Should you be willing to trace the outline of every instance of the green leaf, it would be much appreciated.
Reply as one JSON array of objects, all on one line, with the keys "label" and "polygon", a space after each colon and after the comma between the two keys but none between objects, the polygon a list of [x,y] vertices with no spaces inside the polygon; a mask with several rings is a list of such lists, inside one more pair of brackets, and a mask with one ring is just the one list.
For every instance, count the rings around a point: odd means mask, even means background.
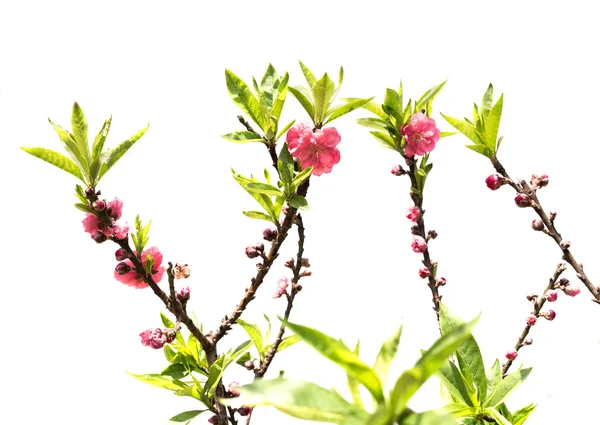
[{"label": "green leaf", "polygon": [[163,324],[166,328],[174,328],[175,326],[175,324],[161,312],[160,314],[161,320]]},{"label": "green leaf", "polygon": [[387,88],[384,98],[384,102],[382,107],[385,112],[385,106],[389,107],[399,115],[401,115],[403,107],[399,94],[395,90]]},{"label": "green leaf", "polygon": [[188,338],[187,347],[191,354],[197,366],[198,364],[198,367],[200,363],[199,352],[202,348],[197,339],[191,332]]},{"label": "green leaf", "polygon": [[309,205],[305,197],[298,195],[295,196],[288,200],[288,204],[292,207],[301,210],[308,210]]},{"label": "green leaf", "polygon": [[264,220],[273,223],[273,217],[264,213],[257,211],[243,211],[242,213],[246,216],[250,218]]},{"label": "green leaf", "polygon": [[127,372],[131,376],[141,381],[156,387],[162,388],[174,391],[180,390],[186,387],[186,384],[178,380],[163,376],[159,374],[135,374]]},{"label": "green leaf", "polygon": [[73,161],[79,168],[85,178],[87,178],[88,165],[86,161],[85,153],[82,153],[79,148],[74,139],[73,135],[69,132],[62,128],[61,126],[57,125],[48,118],[48,120],[58,135],[64,146],[66,151],[71,157]]},{"label": "green leaf", "polygon": [[79,168],[72,160],[61,154],[57,152],[48,149],[42,148],[33,148],[21,147],[22,150],[51,164],[73,175],[82,181],[84,181],[84,179]]},{"label": "green leaf", "polygon": [[268,341],[270,340],[272,324],[270,319],[267,315],[263,313],[263,316],[267,322],[267,330],[265,334],[265,340]]},{"label": "green leaf", "polygon": [[297,190],[298,187],[308,178],[309,178],[312,172],[313,168],[312,166],[311,166],[304,169],[297,174],[294,178],[291,184],[292,188],[293,191]]},{"label": "green leaf", "polygon": [[163,351],[167,360],[171,363],[175,363],[178,359],[177,355],[179,354],[176,351],[172,349],[170,345],[166,344],[165,344],[163,348]]},{"label": "green leaf", "polygon": [[489,158],[491,158],[492,154],[488,147],[483,145],[466,145],[466,147],[472,150]]},{"label": "green leaf", "polygon": [[317,81],[315,76],[314,75],[300,60],[299,62],[300,66],[311,91],[315,85]]},{"label": "green leaf", "polygon": [[279,83],[279,79],[276,72],[275,68],[270,63],[261,81],[260,88],[261,94],[266,106],[268,111],[270,112],[273,106],[274,100],[274,96],[275,88]]},{"label": "green leaf", "polygon": [[373,369],[379,377],[382,387],[386,384],[389,367],[391,363],[396,356],[402,331],[402,326],[400,326],[396,332],[391,337],[391,338],[384,342],[379,351],[374,364]]},{"label": "green leaf", "polygon": [[278,169],[283,187],[284,193],[287,195],[291,195],[293,191],[291,185],[292,187],[292,183],[294,174],[294,160],[291,155],[289,151],[287,143],[282,146],[279,154],[278,161]]},{"label": "green leaf", "polygon": [[121,143],[116,147],[112,150],[105,151],[102,156],[104,160],[104,164],[102,165],[100,173],[99,178],[100,179],[105,175],[107,171],[111,169],[117,162],[145,133],[149,127],[148,125],[133,136]]},{"label": "green leaf", "polygon": [[230,399],[221,399],[222,403],[227,405],[240,404],[251,406],[262,405],[269,405],[274,407],[286,414],[301,419],[339,424],[343,423],[348,417],[355,418],[357,424],[366,421],[367,413],[348,402],[335,392],[321,387],[310,382],[296,381],[278,378],[273,380],[257,380],[250,384],[237,387],[241,394],[239,397]]},{"label": "green leaf", "polygon": [[383,143],[384,147],[391,148],[389,149],[397,150],[398,148],[396,145],[395,141],[393,139],[389,134],[378,131],[370,131],[371,136],[372,135]]},{"label": "green leaf", "polygon": [[475,406],[474,402],[476,399],[473,388],[468,386],[464,381],[464,378],[458,368],[452,361],[448,360],[438,371],[438,376],[441,382],[448,391],[455,401],[458,401],[469,406]]},{"label": "green leaf", "polygon": [[276,141],[280,139],[282,135],[284,135],[292,126],[295,122],[295,120],[293,120],[285,126],[277,135],[276,137]]},{"label": "green leaf", "polygon": [[[388,120],[388,116],[380,105],[374,102],[368,102],[368,103],[362,106],[362,108],[368,110],[368,111],[373,113],[383,120]],[[359,99],[355,98],[345,98],[342,100],[349,102]]]},{"label": "green leaf", "polygon": [[[352,398],[355,405],[359,407],[364,409],[364,405],[361,394],[360,389],[360,383],[358,380],[346,373],[347,380],[347,384]],[[359,357],[360,351],[360,339],[357,343],[353,352]]]},{"label": "green leaf", "polygon": [[315,118],[318,123],[323,122],[327,113],[330,104],[332,100],[335,89],[334,83],[329,77],[327,73],[325,73],[322,78],[317,81],[314,87],[312,87],[312,91],[315,107]]},{"label": "green leaf", "polygon": [[288,88],[289,74],[286,72],[282,78],[277,88],[277,95],[273,103],[273,106],[270,113],[274,117],[278,120],[280,119],[281,113],[286,99]]},{"label": "green leaf", "polygon": [[382,131],[387,132],[389,131],[389,124],[385,120],[378,118],[360,118],[356,120],[358,124],[371,128]]},{"label": "green leaf", "polygon": [[301,87],[295,87],[289,86],[288,89],[292,95],[296,98],[308,114],[315,125],[317,120],[315,116],[315,108],[310,98],[303,92]]},{"label": "green leaf", "polygon": [[[188,375],[189,373],[185,366],[181,363],[175,363],[169,365],[159,373],[163,376],[168,376],[174,379],[178,380]],[[167,345],[164,346],[167,347]]]},{"label": "green leaf", "polygon": [[253,190],[248,189],[248,184],[256,182],[237,173],[232,169],[233,178],[243,187],[246,192],[250,194],[264,209],[273,219],[277,219],[274,215],[273,203],[271,200],[270,196],[259,193]]},{"label": "green leaf", "polygon": [[289,322],[285,322],[286,327],[290,329],[303,340],[318,351],[322,355],[340,366],[351,376],[363,384],[369,391],[377,402],[383,402],[384,398],[381,384],[377,375],[371,368],[360,360],[359,357],[340,341],[333,338],[315,329],[296,324]]},{"label": "green leaf", "polygon": [[103,150],[104,144],[108,135],[111,126],[112,120],[112,116],[107,120],[105,121],[100,131],[96,136],[92,148],[92,160],[100,159]]},{"label": "green leaf", "polygon": [[230,70],[226,69],[225,72],[226,82],[227,88],[232,99],[238,106],[243,111],[263,130],[266,124],[258,101],[246,84],[236,75]]},{"label": "green leaf", "polygon": [[485,142],[480,137],[477,133],[475,128],[473,125],[459,119],[447,116],[441,113],[442,117],[450,124],[454,127],[460,132],[476,144],[478,145],[480,144],[485,145]]},{"label": "green leaf", "polygon": [[484,406],[489,407],[494,407],[503,402],[517,387],[520,384],[525,380],[532,370],[531,368],[524,368],[526,369],[521,369],[514,372],[505,377],[485,401]]},{"label": "green leaf", "polygon": [[513,413],[513,417],[512,424],[515,425],[522,425],[529,416],[537,406],[533,403],[520,409],[514,412]]},{"label": "green leaf", "polygon": [[194,410],[186,411],[172,417],[173,418],[168,419],[173,422],[185,422],[190,420],[194,418],[202,413],[207,411],[209,409],[204,409],[202,410]]},{"label": "green leaf", "polygon": [[[292,335],[282,339],[282,340],[278,347],[277,352],[279,352],[293,345],[302,340],[296,335]],[[263,348],[263,352],[266,356],[266,354],[273,346],[273,344],[269,344]]]},{"label": "green leaf", "polygon": [[451,414],[453,417],[458,418],[473,416],[478,413],[478,409],[461,403],[456,403],[444,406],[444,410]]},{"label": "green leaf", "polygon": [[486,408],[484,411],[486,415],[493,417],[498,425],[512,425],[510,421],[505,418],[502,414],[495,409],[493,408]]},{"label": "green leaf", "polygon": [[[488,117],[492,108],[493,94],[493,85],[489,84],[488,88],[484,94],[481,105],[480,118],[484,126],[487,126]],[[475,116],[477,113],[477,108],[474,113],[475,122],[478,120]]]},{"label": "green leaf", "polygon": [[209,368],[209,374],[206,382],[204,386],[204,393],[207,397],[211,398],[213,397],[219,382],[222,376],[223,370],[224,369],[223,364],[224,360],[224,356],[220,356]]},{"label": "green leaf", "polygon": [[225,354],[223,364],[223,371],[230,364],[234,361],[250,348],[252,344],[252,340],[247,340],[238,345],[236,348],[231,349]]},{"label": "green leaf", "polygon": [[374,98],[373,97],[366,99],[359,99],[345,104],[332,109],[328,112],[326,121],[323,123],[325,124],[329,123],[334,120],[350,112],[363,106]]},{"label": "green leaf", "polygon": [[446,362],[448,358],[470,335],[472,329],[478,320],[479,316],[470,322],[461,325],[455,328],[438,339],[422,356],[417,362],[413,368],[407,370],[400,376],[395,385],[391,395],[390,404],[396,415],[402,414],[409,400],[431,375],[437,372],[440,367]]},{"label": "green leaf", "polygon": [[74,206],[80,210],[87,213],[96,214],[96,211],[91,208],[86,205],[88,204],[79,203],[74,204]]},{"label": "green leaf", "polygon": [[88,168],[91,163],[91,158],[88,140],[88,125],[84,113],[76,101],[73,105],[71,123],[74,138],[79,150],[84,157]]},{"label": "green leaf", "polygon": [[448,137],[454,135],[458,133],[456,132],[440,132],[440,138]]},{"label": "green leaf", "polygon": [[273,196],[284,196],[284,194],[277,188],[271,185],[265,183],[255,182],[251,182],[246,185],[246,189],[253,192],[266,195]]},{"label": "green leaf", "polygon": [[486,376],[488,383],[487,382],[488,390],[489,395],[494,392],[497,386],[502,380],[502,374],[500,364],[497,358],[491,368],[487,371]]},{"label": "green leaf", "polygon": [[416,103],[415,110],[419,111],[422,109],[430,102],[434,99],[444,86],[447,80],[431,88],[425,93],[419,99]]},{"label": "green leaf", "polygon": [[[484,363],[477,343],[473,336],[469,336],[457,350],[457,356],[461,371],[466,380],[467,387],[473,383],[477,389],[477,400],[479,405],[482,405],[487,396],[487,381]],[[440,304],[440,325],[442,333],[450,332],[464,323],[461,319],[451,313],[444,304]]]},{"label": "green leaf", "polygon": [[440,408],[439,410],[431,410],[419,413],[413,413],[409,415],[404,418],[398,423],[401,425],[456,425],[456,420],[449,414]]},{"label": "green leaf", "polygon": [[241,319],[237,319],[237,323],[241,325],[242,327],[250,337],[260,356],[261,361],[265,359],[262,351],[263,349],[263,340],[261,332],[257,325],[247,322]]},{"label": "green leaf", "polygon": [[261,142],[265,142],[265,140],[259,135],[253,132],[249,131],[238,131],[230,133],[221,136],[225,139],[232,142],[238,143]]},{"label": "green leaf", "polygon": [[488,148],[495,154],[496,152],[497,139],[502,112],[503,104],[503,96],[502,94],[490,112],[486,127],[487,143]]}]

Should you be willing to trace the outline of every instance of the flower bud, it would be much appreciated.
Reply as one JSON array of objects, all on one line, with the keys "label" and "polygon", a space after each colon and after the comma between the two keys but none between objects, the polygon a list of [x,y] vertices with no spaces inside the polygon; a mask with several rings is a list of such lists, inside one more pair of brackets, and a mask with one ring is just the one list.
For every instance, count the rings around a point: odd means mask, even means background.
[{"label": "flower bud", "polygon": [[506,179],[502,176],[498,174],[492,174],[486,178],[485,182],[488,188],[492,190],[496,190],[505,184],[506,184]]},{"label": "flower bud", "polygon": [[428,233],[428,237],[429,239],[433,239],[437,238],[438,235],[436,231],[434,230],[429,230]]},{"label": "flower bud", "polygon": [[248,406],[242,406],[238,408],[237,411],[240,416],[248,416],[252,411],[252,407]]},{"label": "flower bud", "polygon": [[529,326],[533,326],[536,322],[537,320],[536,316],[532,315],[529,315],[526,320],[526,321]]},{"label": "flower bud", "polygon": [[259,250],[257,250],[256,246],[247,246],[245,250],[246,256],[251,259],[261,256]]},{"label": "flower bud", "polygon": [[189,264],[181,264],[177,263],[173,269],[173,275],[176,279],[180,279],[182,278],[186,279],[190,277],[191,271],[188,265]]},{"label": "flower bud", "polygon": [[306,268],[310,268],[311,266],[308,258],[301,258],[301,266]]},{"label": "flower bud", "polygon": [[288,284],[289,284],[288,279],[287,277],[281,277],[278,282],[278,285],[275,293],[273,297],[273,299],[279,298],[284,294],[287,292]]},{"label": "flower bud", "polygon": [[559,245],[562,250],[566,250],[570,248],[571,244],[569,241],[561,240],[561,243],[560,241]]},{"label": "flower bud", "polygon": [[550,321],[554,320],[556,316],[556,314],[554,310],[550,310],[547,312],[543,312],[539,314]]},{"label": "flower bud", "polygon": [[542,220],[540,219],[533,220],[531,227],[532,225],[533,230],[538,231],[542,231],[544,228],[544,224]]},{"label": "flower bud", "polygon": [[419,208],[414,206],[407,209],[407,213],[406,218],[413,222],[417,222],[421,212]]},{"label": "flower bud", "polygon": [[291,258],[285,262],[284,265],[286,267],[293,269],[295,265],[295,262],[293,258]]},{"label": "flower bud", "polygon": [[312,271],[309,270],[305,270],[300,273],[300,277],[307,277],[312,275]]},{"label": "flower bud", "polygon": [[547,301],[550,302],[555,302],[557,299],[558,295],[557,291],[553,290],[550,290],[546,292],[544,296]]},{"label": "flower bud", "polygon": [[411,234],[414,235],[419,235],[420,232],[419,229],[418,225],[413,225],[411,228]]},{"label": "flower bud", "polygon": [[532,201],[527,195],[523,194],[519,194],[514,198],[515,203],[518,207],[523,208],[530,207],[532,203]]},{"label": "flower bud", "polygon": [[527,300],[531,302],[537,302],[538,295],[537,297],[537,295],[532,293],[532,294],[527,295]]},{"label": "flower bud", "polygon": [[184,302],[188,301],[190,298],[190,290],[189,286],[184,286],[177,292],[176,296],[179,301],[183,303]]},{"label": "flower bud", "polygon": [[581,291],[579,287],[576,287],[572,285],[567,285],[563,290],[564,293],[569,296],[574,297],[580,293]]},{"label": "flower bud", "polygon": [[270,242],[274,241],[277,237],[277,230],[273,228],[265,228],[263,232],[263,239]]},{"label": "flower bud", "polygon": [[92,187],[87,187],[85,190],[85,194],[88,199],[92,198],[96,198],[100,193],[101,192],[96,193],[94,188]]},{"label": "flower bud", "polygon": [[532,186],[534,189],[539,188],[541,188],[547,186],[549,182],[549,178],[547,174],[544,174],[540,176],[538,176],[535,174],[533,174],[531,179],[530,182]]},{"label": "flower bud", "polygon": [[96,231],[91,237],[97,243],[102,243],[107,240],[107,236],[105,235],[100,231]]},{"label": "flower bud", "polygon": [[440,278],[436,280],[436,286],[438,287],[447,285],[446,284],[446,279],[443,277]]},{"label": "flower bud", "polygon": [[395,175],[396,176],[401,176],[408,173],[401,167],[403,166],[399,165],[394,165],[391,170],[391,174]]},{"label": "flower bud", "polygon": [[218,419],[216,415],[214,415],[210,417],[207,421],[211,424],[216,424]]},{"label": "flower bud", "polygon": [[115,269],[118,275],[123,275],[128,273],[132,271],[132,267],[128,264],[125,262],[122,262],[118,263]]},{"label": "flower bud", "polygon": [[238,386],[239,388],[239,382],[235,381],[234,381],[230,383],[227,389],[232,396],[234,397],[238,397],[240,394],[240,393],[237,388]]},{"label": "flower bud", "polygon": [[427,278],[430,274],[430,270],[426,267],[422,267],[424,268],[419,269],[418,273],[421,278],[423,279]]},{"label": "flower bud", "polygon": [[159,349],[163,347],[165,343],[170,342],[168,339],[172,340],[172,338],[168,338],[166,334],[164,333],[162,329],[156,328],[154,329],[150,329],[145,331],[140,334],[142,344],[155,349]]},{"label": "flower bud", "polygon": [[244,362],[244,366],[246,369],[251,371],[254,370],[255,366],[253,361],[249,360],[248,360]]},{"label": "flower bud", "polygon": [[530,337],[528,337],[524,339],[523,344],[524,345],[531,345],[533,343],[533,339]]},{"label": "flower bud", "polygon": [[550,212],[549,213],[549,218],[550,222],[552,222],[553,223],[557,215],[557,213],[552,211]]},{"label": "flower bud", "polygon": [[91,204],[94,209],[95,210],[99,212],[103,211],[106,207],[106,203],[104,201],[100,200],[97,200]]},{"label": "flower bud", "polygon": [[129,256],[127,252],[124,249],[120,248],[115,253],[115,257],[117,261],[123,261],[129,258]]},{"label": "flower bud", "polygon": [[421,253],[425,251],[427,248],[427,243],[423,237],[414,235],[416,236],[413,237],[413,241],[411,245],[413,251],[417,253]]},{"label": "flower bud", "polygon": [[508,360],[512,361],[516,359],[518,354],[516,350],[510,350],[506,352],[505,356]]}]

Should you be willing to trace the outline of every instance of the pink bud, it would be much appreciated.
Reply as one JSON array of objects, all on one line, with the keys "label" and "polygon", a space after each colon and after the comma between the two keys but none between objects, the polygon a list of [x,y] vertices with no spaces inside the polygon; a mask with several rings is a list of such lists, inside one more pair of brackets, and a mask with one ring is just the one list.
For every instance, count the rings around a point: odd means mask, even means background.
[{"label": "pink bud", "polygon": [[401,165],[394,165],[391,170],[391,174],[395,175],[396,176],[400,176],[406,174],[406,172],[402,167]]},{"label": "pink bud", "polygon": [[286,267],[290,268],[294,268],[295,264],[295,262],[293,258],[291,258],[285,262],[284,265]]},{"label": "pink bud", "polygon": [[569,241],[562,240],[559,244],[559,245],[562,250],[566,250],[570,248],[571,244]]},{"label": "pink bud", "polygon": [[580,294],[581,291],[579,287],[576,287],[572,285],[567,285],[563,290],[564,293],[569,296],[574,297],[579,294]]},{"label": "pink bud", "polygon": [[107,240],[107,236],[102,233],[102,232],[98,230],[99,231],[94,232],[91,237],[97,243],[102,243]]},{"label": "pink bud", "polygon": [[540,219],[534,219],[532,223],[532,228],[536,231],[542,231],[544,228],[544,224],[542,220]]},{"label": "pink bud", "polygon": [[301,258],[301,266],[306,268],[310,268],[311,266],[308,258]]},{"label": "pink bud", "polygon": [[531,326],[535,324],[537,320],[537,318],[533,315],[529,315],[526,320],[527,324]]},{"label": "pink bud", "polygon": [[419,276],[423,279],[427,278],[430,274],[430,270],[426,267],[422,267],[424,268],[419,269],[418,274],[419,272]]},{"label": "pink bud", "polygon": [[106,203],[105,202],[101,200],[98,200],[94,202],[93,201],[92,206],[94,209],[95,210],[99,212],[103,211],[106,207]]},{"label": "pink bud", "polygon": [[437,287],[446,285],[446,279],[444,277],[440,277],[442,278],[437,279],[436,284]]},{"label": "pink bud", "polygon": [[275,240],[277,237],[277,230],[273,228],[266,228],[263,232],[263,239],[270,242]]},{"label": "pink bud", "polygon": [[431,239],[436,239],[438,235],[436,231],[434,230],[429,230],[428,233],[428,238]]},{"label": "pink bud", "polygon": [[190,291],[189,286],[183,286],[177,293],[176,295],[180,302],[184,302],[189,300],[190,298]]},{"label": "pink bud", "polygon": [[547,186],[549,182],[548,174],[544,174],[540,176],[533,174],[531,179],[530,182],[532,186],[534,189],[539,188],[541,188]]},{"label": "pink bud", "polygon": [[177,263],[173,269],[173,276],[177,279],[183,279],[181,278],[188,279],[191,274],[191,270],[188,265],[189,264],[181,264]]},{"label": "pink bud", "polygon": [[538,295],[537,297],[537,295],[532,293],[532,294],[527,295],[527,300],[531,302],[537,302]]},{"label": "pink bud", "polygon": [[407,213],[406,218],[413,222],[417,222],[418,219],[420,215],[420,210],[418,207],[414,207],[414,206],[407,209]]},{"label": "pink bud", "polygon": [[530,337],[528,337],[524,339],[523,344],[524,345],[531,345],[533,343],[533,339]]},{"label": "pink bud", "polygon": [[530,207],[532,202],[530,198],[527,195],[523,194],[518,194],[515,198],[514,200],[517,206],[521,208],[523,208]]},{"label": "pink bud", "polygon": [[124,275],[132,271],[132,267],[128,264],[125,262],[119,262],[115,268],[115,272],[119,275]]},{"label": "pink bud", "polygon": [[287,277],[283,277],[279,279],[277,288],[275,293],[273,297],[274,299],[279,298],[284,294],[286,293],[288,286],[289,282]]},{"label": "pink bud", "polygon": [[211,424],[216,424],[218,419],[216,415],[214,415],[210,417],[207,421]]},{"label": "pink bud", "polygon": [[248,360],[244,362],[244,367],[248,370],[254,370],[255,366],[253,361],[249,360]]},{"label": "pink bud", "polygon": [[124,249],[120,248],[115,253],[115,257],[117,261],[123,261],[129,258],[129,256],[127,252]]},{"label": "pink bud", "polygon": [[557,299],[558,295],[557,291],[553,290],[550,290],[546,292],[544,296],[547,301],[550,302],[555,302]]},{"label": "pink bud", "polygon": [[518,354],[516,350],[510,350],[506,352],[505,356],[508,360],[513,361],[516,359]]},{"label": "pink bud", "polygon": [[170,342],[169,339],[172,341],[172,337],[170,339],[164,331],[158,328],[150,329],[145,331],[140,334],[142,344],[155,349],[159,349],[163,347],[165,343]]},{"label": "pink bud", "polygon": [[414,236],[413,241],[411,245],[413,251],[417,253],[420,253],[424,252],[427,248],[427,243],[423,237],[419,236]]},{"label": "pink bud", "polygon": [[238,386],[239,388],[239,382],[235,381],[234,381],[229,384],[228,389],[232,396],[237,397],[241,394],[240,393],[237,389]]},{"label": "pink bud", "polygon": [[252,411],[252,407],[246,406],[241,406],[241,407],[237,409],[239,415],[242,416],[248,416]]},{"label": "pink bud", "polygon": [[488,188],[492,190],[496,190],[505,184],[506,182],[504,177],[498,174],[492,174],[486,178],[485,182]]},{"label": "pink bud", "polygon": [[550,310],[547,312],[543,312],[539,314],[547,319],[547,320],[551,321],[555,319],[556,315],[556,314],[554,310]]},{"label": "pink bud", "polygon": [[247,257],[252,259],[260,256],[260,252],[257,250],[256,246],[248,246],[247,248],[246,246],[245,252]]}]

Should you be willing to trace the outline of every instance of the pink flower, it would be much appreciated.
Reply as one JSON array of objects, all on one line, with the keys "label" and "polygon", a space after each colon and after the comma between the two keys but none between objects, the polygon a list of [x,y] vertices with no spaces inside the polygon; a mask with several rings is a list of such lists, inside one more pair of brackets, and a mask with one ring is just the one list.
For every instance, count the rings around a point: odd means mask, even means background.
[{"label": "pink flower", "polygon": [[407,209],[407,213],[406,218],[413,222],[417,222],[418,219],[420,215],[420,210],[418,207],[414,207],[414,206]]},{"label": "pink flower", "polygon": [[557,299],[558,295],[557,291],[553,290],[550,290],[546,292],[544,296],[547,301],[550,302],[555,302]]},{"label": "pink flower", "polygon": [[165,330],[156,328],[154,329],[150,329],[145,331],[140,334],[142,344],[155,349],[159,349],[163,347],[165,343],[171,343],[175,337]]},{"label": "pink flower", "polygon": [[516,359],[518,354],[517,351],[513,350],[510,350],[506,352],[505,356],[508,360],[512,361]]},{"label": "pink flower", "polygon": [[112,228],[108,228],[109,231],[118,239],[125,239],[128,237],[129,227],[127,223],[120,223],[118,222],[114,224]]},{"label": "pink flower", "polygon": [[313,130],[302,124],[300,124],[291,128],[286,135],[286,140],[291,154],[300,164],[303,169],[313,166],[313,170],[312,174],[316,176],[331,172],[333,166],[340,161],[340,152],[336,147],[342,138],[334,127]]},{"label": "pink flower", "polygon": [[579,287],[571,286],[573,285],[567,285],[563,290],[565,294],[569,296],[574,297],[580,293],[581,291]]},{"label": "pink flower", "polygon": [[492,190],[496,190],[502,186],[506,183],[505,178],[497,174],[492,174],[486,178],[485,182],[488,188]]},{"label": "pink flower", "polygon": [[275,293],[273,297],[273,299],[280,298],[282,295],[286,293],[288,286],[289,282],[287,277],[281,277],[278,282],[278,286]]},{"label": "pink flower", "polygon": [[406,157],[413,157],[415,154],[421,156],[433,150],[440,137],[440,132],[437,128],[434,120],[419,112],[412,116],[409,124],[406,124],[401,127],[401,133],[406,141],[405,150]]},{"label": "pink flower", "polygon": [[413,251],[417,253],[421,253],[425,251],[427,248],[427,243],[423,237],[419,236],[414,236],[413,241],[411,246]]},{"label": "pink flower", "polygon": [[[123,264],[129,265],[130,267],[134,265],[128,258],[126,260],[118,264],[114,272],[115,279],[124,284],[140,289],[148,287],[148,284],[144,281],[144,277],[136,272],[132,271],[122,274],[118,273],[123,271]],[[163,256],[157,247],[152,247],[143,251],[141,257],[141,261],[144,266],[149,259],[153,259],[154,261],[152,267],[152,277],[155,283],[159,283],[162,279],[165,271],[165,267],[161,266],[163,258]]]},{"label": "pink flower", "polygon": [[532,315],[529,315],[526,320],[527,324],[531,326],[535,324],[537,320],[536,316]]},{"label": "pink flower", "polygon": [[[121,218],[123,202],[116,197],[114,200],[105,205],[106,213],[113,219],[113,223],[110,227],[101,222],[95,214],[87,213],[82,221],[85,232],[89,233],[93,238],[97,231],[102,232],[106,237],[115,236],[119,239],[123,239],[127,237],[129,229],[127,224],[114,223]],[[103,201],[96,201],[96,203],[101,202]]]},{"label": "pink flower", "polygon": [[419,269],[418,273],[421,278],[423,279],[427,278],[430,274],[430,270],[428,268],[424,267],[420,269]]}]

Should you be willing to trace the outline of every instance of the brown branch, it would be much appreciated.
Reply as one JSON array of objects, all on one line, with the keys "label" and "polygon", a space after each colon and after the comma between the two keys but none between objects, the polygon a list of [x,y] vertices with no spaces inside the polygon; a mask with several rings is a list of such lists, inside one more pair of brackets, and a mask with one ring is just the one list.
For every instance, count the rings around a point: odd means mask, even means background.
[{"label": "brown branch", "polygon": [[[556,286],[556,283],[561,274],[566,270],[566,265],[563,263],[559,263],[556,268],[546,287],[534,303],[534,308],[531,314],[537,318],[540,314],[542,308],[546,301],[545,295],[547,291],[553,290]],[[515,351],[519,352],[519,349],[526,345],[524,342],[528,335],[533,325],[527,323],[519,337],[515,346]],[[507,362],[503,364],[502,373],[503,378],[504,378],[513,362],[513,360],[507,359]]]},{"label": "brown branch", "polygon": [[577,262],[570,250],[570,243],[564,240],[554,224],[555,213],[547,214],[543,208],[538,198],[536,189],[528,185],[525,181],[515,182],[508,174],[496,156],[492,156],[491,161],[496,171],[501,175],[506,178],[509,185],[514,188],[517,193],[528,195],[532,202],[531,206],[545,225],[546,233],[554,240],[561,250],[563,254],[563,259],[575,270],[577,278],[581,281],[594,297],[593,301],[600,304],[600,292],[598,288],[594,286],[583,270],[582,264]]}]

